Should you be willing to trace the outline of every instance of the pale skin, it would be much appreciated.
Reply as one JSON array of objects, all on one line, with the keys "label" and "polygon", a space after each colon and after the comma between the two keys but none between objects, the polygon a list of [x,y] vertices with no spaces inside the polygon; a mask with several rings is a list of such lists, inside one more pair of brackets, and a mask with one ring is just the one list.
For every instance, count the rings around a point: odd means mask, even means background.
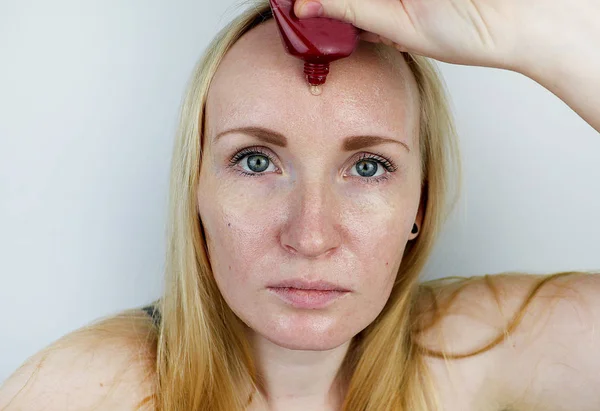
[{"label": "pale skin", "polygon": [[[272,21],[246,34],[225,57],[210,92],[197,208],[205,225],[215,276],[225,300],[248,327],[259,368],[266,378],[267,391],[252,406],[252,410],[338,410],[344,391],[333,380],[351,337],[368,325],[382,309],[406,243],[415,238],[411,225],[421,223],[415,93],[413,80],[399,58],[389,55],[394,66],[365,43],[349,58],[337,63],[321,97],[313,97],[297,74],[299,64],[283,52]],[[507,68],[523,73],[555,93],[595,129],[600,131],[600,24],[600,5],[592,0],[542,2],[538,1],[437,1],[422,2],[323,0],[325,15],[347,19],[366,31],[366,40],[387,42],[400,49],[455,63]],[[437,359],[428,360],[446,411],[599,410],[600,338],[596,330],[600,322],[600,278],[592,275],[558,282],[544,290],[509,340],[488,352],[454,363],[450,374]],[[119,364],[129,358],[125,353],[128,347],[138,347],[125,340],[89,351],[85,345],[67,352],[59,351],[44,363],[36,383],[6,410],[34,409],[43,401],[48,410],[79,410],[104,394]],[[535,277],[499,278],[500,300],[496,301],[480,282],[465,290],[450,316],[423,339],[435,349],[436,334],[443,331],[450,352],[468,352],[498,333],[525,296]],[[322,276],[351,288],[353,292],[325,310],[310,312],[290,309],[266,292],[265,285],[281,276]],[[388,179],[373,185],[361,181],[355,166],[362,153],[381,153],[397,166]],[[131,410],[149,387],[126,389],[142,380],[143,366],[131,366],[125,378],[130,379],[104,404],[110,410]],[[243,176],[234,170],[248,170],[248,156],[231,168],[226,166],[237,148],[259,146],[274,159],[260,177]],[[250,133],[230,133],[215,140],[217,135],[229,129],[249,126],[268,128],[286,137],[286,148],[259,140]],[[398,141],[350,151],[341,149],[344,138],[359,135],[381,136]],[[29,366],[8,380],[0,391],[0,410],[21,386],[36,364],[35,357]],[[369,77],[368,86],[354,80]],[[296,3],[298,14],[306,1]]]}]

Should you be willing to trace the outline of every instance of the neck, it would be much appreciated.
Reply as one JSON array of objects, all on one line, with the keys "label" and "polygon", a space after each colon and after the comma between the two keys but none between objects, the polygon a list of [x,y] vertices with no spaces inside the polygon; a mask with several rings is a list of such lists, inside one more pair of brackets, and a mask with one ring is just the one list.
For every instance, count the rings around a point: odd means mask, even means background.
[{"label": "neck", "polygon": [[341,409],[345,393],[345,389],[340,381],[339,371],[349,347],[350,341],[332,349],[324,350],[299,350],[282,347],[256,334],[252,334],[250,340],[257,368],[263,382],[264,391],[255,393],[251,404],[248,410],[255,411],[262,410],[277,411],[281,410],[290,411],[300,410],[304,411],[308,409],[334,411]]}]

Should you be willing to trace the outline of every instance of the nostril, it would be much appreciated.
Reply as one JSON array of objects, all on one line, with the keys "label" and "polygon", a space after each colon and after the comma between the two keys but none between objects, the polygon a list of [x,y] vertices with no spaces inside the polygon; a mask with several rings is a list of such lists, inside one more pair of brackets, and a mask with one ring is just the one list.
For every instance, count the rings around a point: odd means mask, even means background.
[{"label": "nostril", "polygon": [[288,245],[284,245],[285,250],[291,253],[292,254],[296,254],[297,252],[297,250],[296,250],[292,247]]}]

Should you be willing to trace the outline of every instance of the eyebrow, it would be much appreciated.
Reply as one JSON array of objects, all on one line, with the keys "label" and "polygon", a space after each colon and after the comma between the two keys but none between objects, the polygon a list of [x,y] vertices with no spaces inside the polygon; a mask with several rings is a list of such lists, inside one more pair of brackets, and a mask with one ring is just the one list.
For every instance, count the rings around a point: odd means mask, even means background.
[{"label": "eyebrow", "polygon": [[[282,147],[287,147],[288,143],[287,138],[282,134],[273,130],[261,127],[242,127],[223,131],[216,135],[214,139],[215,142],[222,137],[227,134],[239,133],[248,135],[256,138],[261,141]],[[402,145],[410,153],[410,148],[405,142],[386,137],[365,135],[346,137],[341,144],[344,151],[353,151],[385,143],[394,143]]]}]

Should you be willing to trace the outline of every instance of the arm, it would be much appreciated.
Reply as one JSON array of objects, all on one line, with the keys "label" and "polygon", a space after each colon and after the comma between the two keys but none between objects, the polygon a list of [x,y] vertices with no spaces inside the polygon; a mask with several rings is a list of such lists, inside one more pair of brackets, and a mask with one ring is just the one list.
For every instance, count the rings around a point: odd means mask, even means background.
[{"label": "arm", "polygon": [[[497,375],[505,403],[516,410],[542,411],[600,411],[600,308],[600,274],[578,274],[574,276],[557,278],[544,285],[526,310],[522,321],[503,344],[499,354],[498,368],[492,371]],[[539,280],[539,276],[509,276],[502,279],[499,285],[503,298],[502,305],[510,308],[510,312],[515,311],[531,288]]]},{"label": "arm", "polygon": [[600,17],[600,4],[596,1],[584,0],[585,5],[573,3],[570,8],[580,8],[583,12],[573,13],[565,12],[566,29],[557,30],[550,19],[547,23],[539,24],[543,29],[534,36],[530,36],[531,40],[522,50],[522,56],[516,70],[536,81],[553,93],[568,105],[599,133],[600,131],[600,25],[598,21]]}]

